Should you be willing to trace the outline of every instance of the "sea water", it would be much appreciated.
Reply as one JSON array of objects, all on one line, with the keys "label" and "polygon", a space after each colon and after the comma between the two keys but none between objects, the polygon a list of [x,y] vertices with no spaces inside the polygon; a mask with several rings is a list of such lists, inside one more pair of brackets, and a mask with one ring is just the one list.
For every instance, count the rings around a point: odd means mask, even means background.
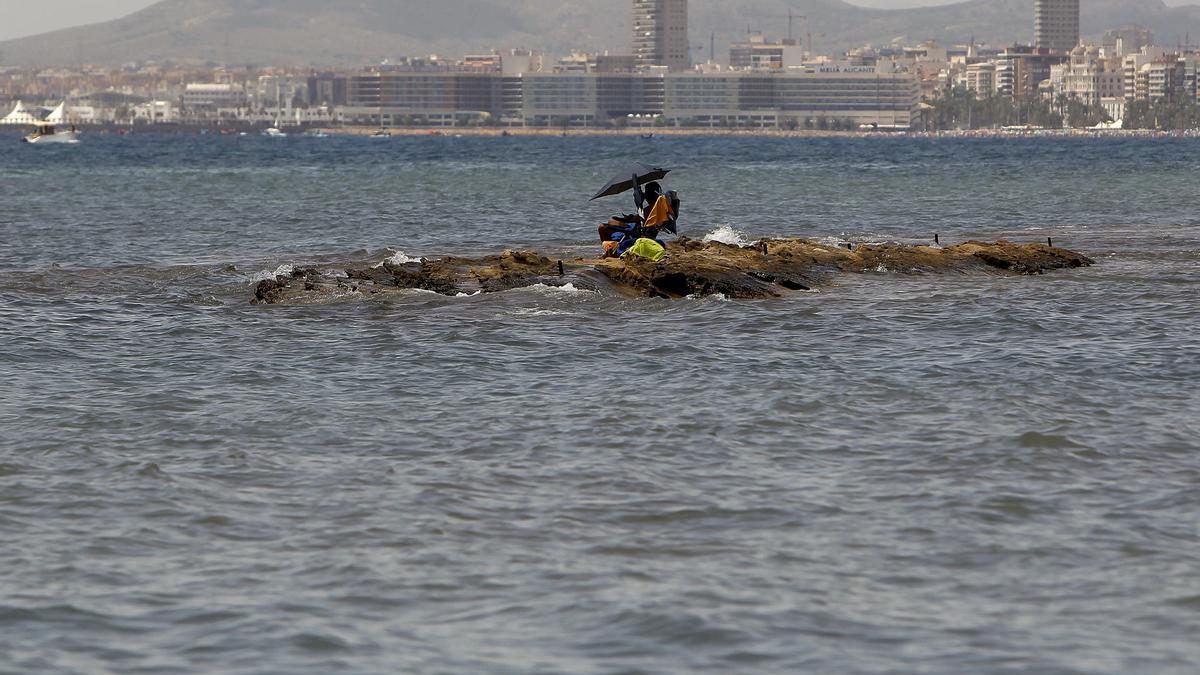
[{"label": "sea water", "polygon": [[[1196,209],[1200,141],[1165,139],[395,138],[391,139],[87,135],[77,147],[29,147],[0,136],[0,673],[618,673],[1194,673],[1200,661],[1200,447],[1200,210]],[[632,299],[572,286],[459,297],[413,292],[300,306],[251,306],[254,282],[297,266],[338,267],[530,247],[565,257],[595,253],[595,225],[632,207],[630,196],[587,201],[611,174],[633,159],[673,168],[666,185],[682,194],[681,232],[693,237],[801,236],[843,241],[1047,240],[1094,257],[1096,267],[1037,276],[850,274],[817,292],[764,301]]]}]

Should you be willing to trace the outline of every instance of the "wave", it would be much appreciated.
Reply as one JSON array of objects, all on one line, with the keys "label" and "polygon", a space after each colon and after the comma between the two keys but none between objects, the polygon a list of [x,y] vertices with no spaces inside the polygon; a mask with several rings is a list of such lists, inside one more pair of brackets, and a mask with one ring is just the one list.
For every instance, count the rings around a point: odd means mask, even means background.
[{"label": "wave", "polygon": [[562,293],[569,294],[598,294],[598,291],[590,289],[582,289],[569,282],[565,284],[557,286],[540,283],[525,287],[532,290],[550,294],[558,294]]},{"label": "wave", "polygon": [[385,250],[391,255],[372,267],[376,269],[381,268],[390,263],[393,265],[403,265],[409,263],[419,263],[424,261],[424,258],[414,258],[407,255],[402,251],[389,248]]},{"label": "wave", "polygon": [[252,284],[257,284],[263,281],[275,279],[280,276],[291,276],[295,269],[295,266],[291,264],[280,264],[273,272],[265,270],[261,271],[250,276],[250,280]]},{"label": "wave", "polygon": [[724,224],[711,231],[704,236],[703,241],[707,243],[715,242],[744,247],[749,246],[752,242],[746,234],[735,229],[730,225]]}]

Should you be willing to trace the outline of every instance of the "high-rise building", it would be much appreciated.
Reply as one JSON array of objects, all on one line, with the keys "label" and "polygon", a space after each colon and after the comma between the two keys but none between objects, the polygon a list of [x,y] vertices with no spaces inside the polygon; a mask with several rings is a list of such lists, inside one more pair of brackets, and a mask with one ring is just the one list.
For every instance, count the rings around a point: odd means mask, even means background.
[{"label": "high-rise building", "polygon": [[685,70],[691,67],[688,33],[688,21],[687,0],[633,0],[633,51],[639,66],[666,66],[672,70]]},{"label": "high-rise building", "polygon": [[1063,52],[1068,52],[1079,43],[1080,33],[1080,0],[1035,0],[1035,46]]}]

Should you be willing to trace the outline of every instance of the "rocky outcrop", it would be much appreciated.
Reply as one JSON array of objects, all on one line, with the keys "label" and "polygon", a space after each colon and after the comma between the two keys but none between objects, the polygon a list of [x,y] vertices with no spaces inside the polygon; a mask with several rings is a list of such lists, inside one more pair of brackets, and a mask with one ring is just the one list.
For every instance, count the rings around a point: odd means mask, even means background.
[{"label": "rocky outcrop", "polygon": [[632,296],[674,298],[718,294],[737,299],[778,297],[792,291],[816,288],[829,283],[836,274],[870,272],[913,274],[958,273],[1031,274],[1090,265],[1094,262],[1082,254],[1045,244],[971,241],[949,247],[875,244],[840,247],[802,239],[763,239],[747,247],[682,238],[670,244],[667,257],[656,263],[639,257],[561,260],[525,250],[478,258],[445,257],[441,259],[345,269],[342,274],[303,268],[257,284],[253,302],[266,304],[319,302],[352,295],[367,296],[414,288],[446,295],[490,293],[538,284],[555,285],[578,282],[588,286],[609,285],[614,291]]}]

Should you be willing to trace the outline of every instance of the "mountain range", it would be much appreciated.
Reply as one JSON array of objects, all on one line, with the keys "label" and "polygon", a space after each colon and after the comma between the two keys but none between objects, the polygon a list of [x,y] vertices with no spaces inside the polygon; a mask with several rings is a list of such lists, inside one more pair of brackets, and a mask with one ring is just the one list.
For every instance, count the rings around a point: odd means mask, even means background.
[{"label": "mountain range", "polygon": [[[398,57],[435,53],[449,57],[511,47],[529,47],[559,55],[574,50],[628,52],[630,0],[245,0],[163,0],[157,4],[117,20],[0,42],[0,63],[20,65],[114,64],[156,60],[192,61],[231,64],[338,66],[361,65]],[[903,10],[866,9],[840,0],[690,0],[690,28],[696,61],[709,59],[710,35],[715,33],[717,62],[723,61],[728,42],[744,39],[747,30],[763,32],[770,37],[786,37],[791,12],[794,36],[803,42],[811,34],[814,51],[830,53],[865,44],[915,43],[928,38],[949,44],[971,40],[996,45],[1032,42],[1034,0],[969,0],[951,5]],[[1200,37],[1200,6],[1167,7],[1162,0],[1081,0],[1082,32],[1087,37],[1132,22],[1153,29],[1159,43],[1176,44],[1191,35]]]}]

